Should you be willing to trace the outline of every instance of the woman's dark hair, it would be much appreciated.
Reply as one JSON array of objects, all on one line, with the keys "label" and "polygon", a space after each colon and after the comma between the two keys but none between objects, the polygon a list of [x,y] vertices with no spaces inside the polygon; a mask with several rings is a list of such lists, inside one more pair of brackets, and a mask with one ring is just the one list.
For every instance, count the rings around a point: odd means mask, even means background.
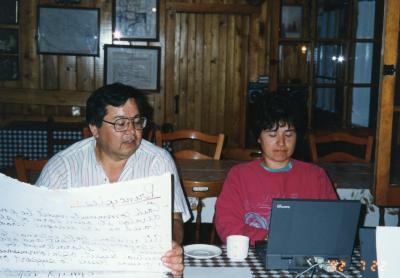
[{"label": "woman's dark hair", "polygon": [[299,115],[298,114],[298,108],[291,96],[287,94],[283,93],[278,93],[275,92],[262,95],[254,102],[256,103],[257,115],[254,125],[258,137],[263,130],[276,130],[280,127],[287,125],[292,128],[299,129],[298,122]]},{"label": "woman's dark hair", "polygon": [[115,83],[103,86],[94,91],[87,100],[86,105],[86,120],[87,124],[91,124],[100,127],[102,124],[103,119],[107,113],[106,105],[110,105],[115,107],[119,107],[123,105],[130,99],[134,99],[138,108],[139,112],[141,116],[145,116],[150,121],[152,117],[153,110],[148,102],[147,98],[142,91],[131,86],[126,85],[119,83]]}]

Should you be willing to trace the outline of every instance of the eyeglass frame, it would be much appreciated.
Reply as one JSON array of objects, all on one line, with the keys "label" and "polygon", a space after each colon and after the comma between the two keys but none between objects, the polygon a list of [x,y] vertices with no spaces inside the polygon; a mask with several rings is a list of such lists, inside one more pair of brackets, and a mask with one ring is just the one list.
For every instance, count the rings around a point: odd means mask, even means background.
[{"label": "eyeglass frame", "polygon": [[[144,129],[146,127],[147,123],[147,118],[143,116],[134,116],[136,117],[128,118],[119,118],[117,119],[113,122],[108,121],[103,119],[102,122],[104,122],[113,125],[114,129],[114,131],[119,132],[124,132],[128,130],[130,125],[131,125],[133,129],[140,131]],[[116,125],[119,120],[123,120],[126,121],[127,119],[129,124],[127,124],[125,122],[123,130],[117,130]],[[140,124],[133,122],[138,119],[141,120],[141,128],[137,128],[136,125],[136,124]]]}]

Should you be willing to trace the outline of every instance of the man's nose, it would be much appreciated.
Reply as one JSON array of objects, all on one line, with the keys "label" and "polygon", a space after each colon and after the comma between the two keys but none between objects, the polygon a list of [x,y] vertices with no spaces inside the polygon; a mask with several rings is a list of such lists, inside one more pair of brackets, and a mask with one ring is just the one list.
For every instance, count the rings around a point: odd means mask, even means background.
[{"label": "man's nose", "polygon": [[127,129],[126,132],[133,133],[135,132],[135,128],[133,123],[130,121],[129,121],[127,125]]}]

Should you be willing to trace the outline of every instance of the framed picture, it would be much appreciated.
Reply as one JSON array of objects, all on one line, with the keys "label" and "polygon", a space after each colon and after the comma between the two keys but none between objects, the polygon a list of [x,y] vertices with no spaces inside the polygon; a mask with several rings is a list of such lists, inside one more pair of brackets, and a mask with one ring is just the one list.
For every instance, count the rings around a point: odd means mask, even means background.
[{"label": "framed picture", "polygon": [[19,3],[19,0],[1,0],[0,3],[0,24],[11,24],[15,25],[18,24]]},{"label": "framed picture", "polygon": [[140,46],[110,45],[104,45],[105,57],[105,75],[104,80],[105,84],[110,84],[116,82],[118,82],[135,87],[139,89],[151,91],[158,91],[160,82],[160,47]]},{"label": "framed picture", "polygon": [[300,38],[302,37],[302,33],[303,11],[303,7],[299,5],[284,5],[283,7],[282,5],[281,24],[281,37],[284,38]]},{"label": "framed picture", "polygon": [[159,0],[113,0],[113,39],[118,40],[128,40],[157,41],[159,34]]},{"label": "framed picture", "polygon": [[18,56],[0,56],[0,80],[17,80],[19,77],[19,67]]},{"label": "framed picture", "polygon": [[0,28],[0,53],[13,54],[18,54],[18,30],[16,29],[12,29]]},{"label": "framed picture", "polygon": [[99,9],[95,8],[77,8],[65,7],[43,6],[38,6],[37,48],[39,54],[53,54],[74,55],[99,56],[99,32],[100,26]]}]

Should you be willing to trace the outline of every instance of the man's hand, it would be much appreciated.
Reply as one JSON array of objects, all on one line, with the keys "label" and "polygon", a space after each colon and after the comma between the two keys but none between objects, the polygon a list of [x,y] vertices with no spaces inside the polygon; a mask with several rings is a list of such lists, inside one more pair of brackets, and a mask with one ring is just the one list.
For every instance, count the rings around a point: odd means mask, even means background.
[{"label": "man's hand", "polygon": [[166,252],[166,253],[161,259],[165,266],[171,269],[171,273],[176,277],[181,277],[183,273],[184,266],[183,265],[183,251],[182,247],[178,245],[174,240],[172,243],[172,249]]}]

